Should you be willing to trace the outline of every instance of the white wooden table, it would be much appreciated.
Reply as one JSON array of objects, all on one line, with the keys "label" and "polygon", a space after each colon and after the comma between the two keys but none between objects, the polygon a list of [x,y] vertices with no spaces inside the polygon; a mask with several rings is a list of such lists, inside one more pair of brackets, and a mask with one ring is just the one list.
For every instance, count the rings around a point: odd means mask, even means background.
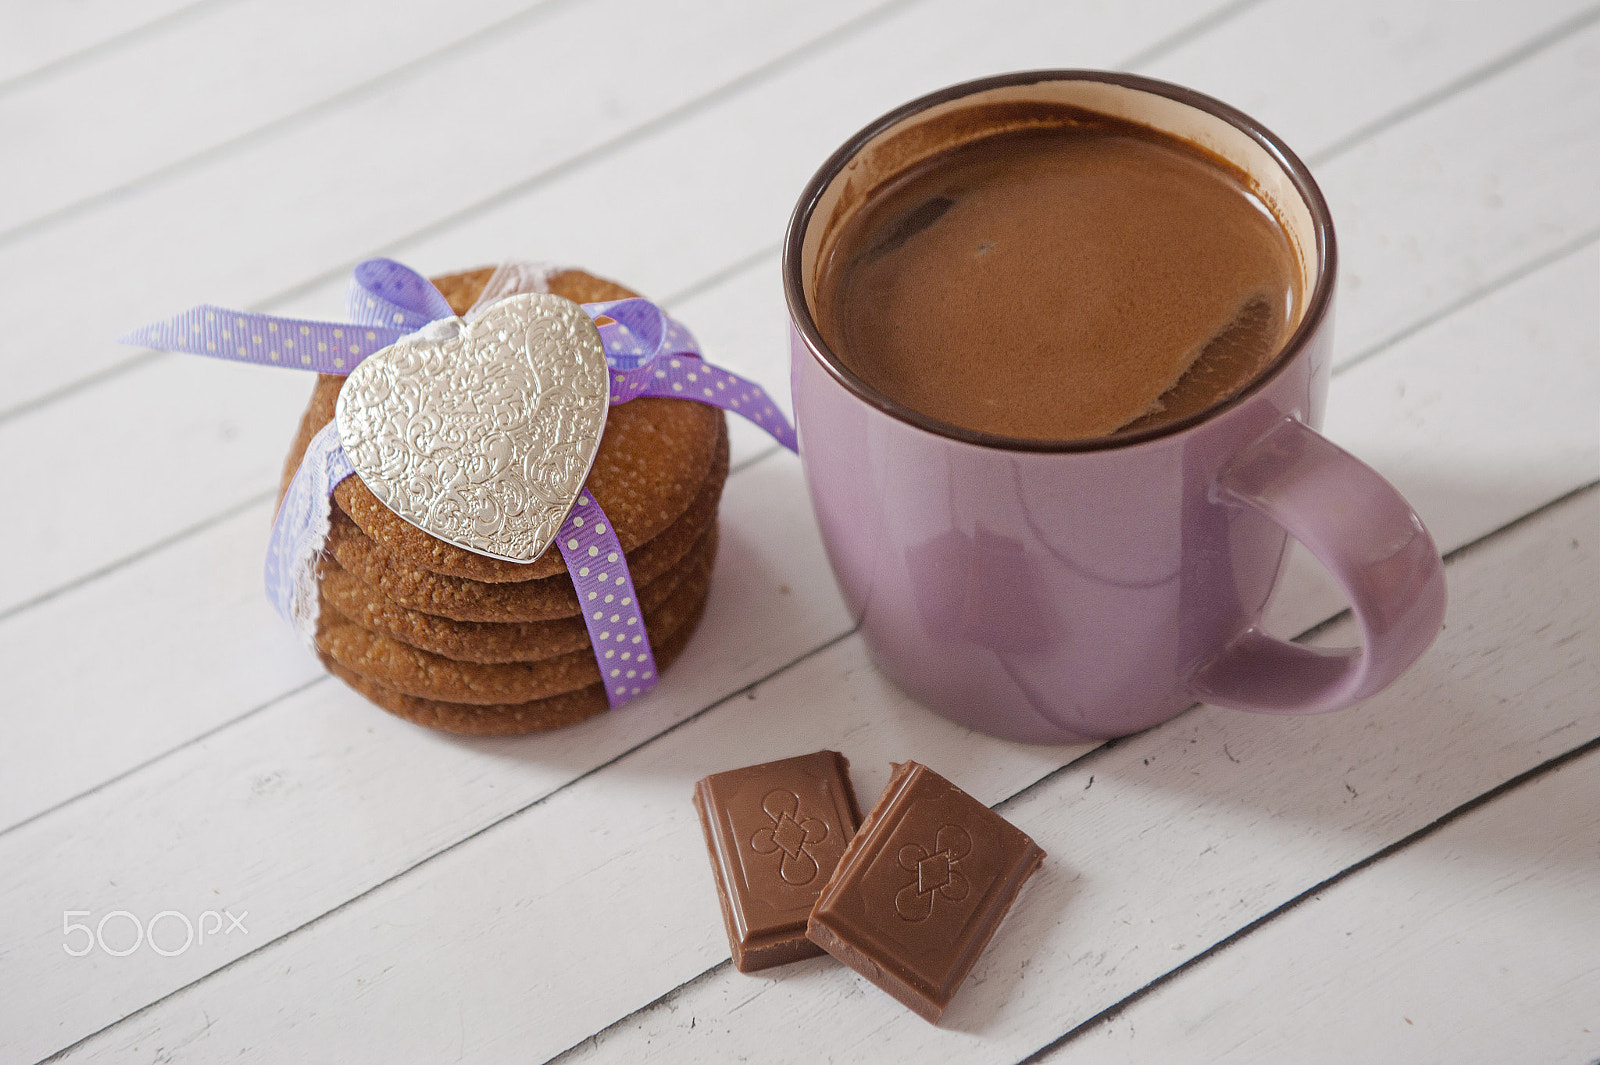
[{"label": "white wooden table", "polygon": [[[459,0],[446,4],[313,0],[4,0],[0,5],[0,750],[0,1061],[925,1061],[1593,1062],[1600,1059],[1600,9],[1592,0],[1080,0],[719,2]],[[1048,66],[1124,67],[1210,92],[1255,114],[1307,157],[1333,206],[1344,267],[1328,434],[1376,466],[1415,502],[1446,554],[1452,599],[1445,633],[1413,672],[1387,693],[1342,714],[1287,720],[1199,708],[1152,732],[1097,748],[1026,748],[968,734],[909,702],[873,673],[828,576],[795,459],[739,425],[707,619],[682,661],[649,699],[562,733],[508,741],[451,739],[390,718],[326,676],[264,602],[259,566],[278,467],[310,382],[299,375],[116,346],[120,331],[200,302],[337,318],[350,264],[383,253],[432,273],[522,256],[586,265],[663,300],[698,332],[713,358],[788,396],[777,244],[799,187],[834,145],[889,106],[946,83],[999,70]],[[1051,854],[937,1029],[824,958],[753,977],[732,972],[689,789],[704,773],[825,747],[845,751],[865,797],[908,755],[936,767],[1032,834]],[[1302,559],[1273,607],[1278,631],[1348,643],[1339,600]]]}]

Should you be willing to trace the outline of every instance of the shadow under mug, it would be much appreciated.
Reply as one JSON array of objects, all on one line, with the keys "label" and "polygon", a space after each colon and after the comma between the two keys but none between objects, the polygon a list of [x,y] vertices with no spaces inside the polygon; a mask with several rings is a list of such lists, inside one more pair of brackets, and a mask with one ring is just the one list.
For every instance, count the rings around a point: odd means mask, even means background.
[{"label": "shadow under mug", "polygon": [[[1428,648],[1441,626],[1446,596],[1442,563],[1430,535],[1394,486],[1319,434],[1330,371],[1335,242],[1327,205],[1304,164],[1270,132],[1229,106],[1181,87],[1123,73],[1040,71],[996,76],[948,88],[902,106],[856,134],[813,176],[794,212],[784,244],[783,277],[791,324],[793,396],[805,475],[832,568],[875,662],[899,686],[932,709],[972,729],[1015,740],[1058,744],[1130,734],[1174,717],[1197,700],[1251,711],[1302,714],[1340,709],[1390,684]],[[1127,435],[1056,442],[995,436],[942,423],[878,393],[847,368],[823,341],[812,311],[819,256],[864,192],[946,145],[955,112],[985,105],[1041,102],[1115,116],[1174,134],[1244,170],[1298,247],[1305,296],[1302,320],[1273,364],[1241,392],[1174,424]],[[1257,627],[1284,563],[1290,535],[1320,559],[1348,596],[1364,645],[1340,650],[1306,647],[1269,636]]]}]

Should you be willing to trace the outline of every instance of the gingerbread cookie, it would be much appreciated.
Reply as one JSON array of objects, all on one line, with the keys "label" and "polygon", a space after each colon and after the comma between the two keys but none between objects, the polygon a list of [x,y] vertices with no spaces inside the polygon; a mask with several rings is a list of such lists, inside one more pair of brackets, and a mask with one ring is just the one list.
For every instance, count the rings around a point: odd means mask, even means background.
[{"label": "gingerbread cookie", "polygon": [[[418,723],[457,732],[489,735],[537,731],[578,721],[608,706],[599,664],[561,553],[551,550],[529,565],[491,559],[442,542],[389,512],[357,477],[349,477],[334,490],[327,547],[319,577],[322,593],[315,643],[328,668],[378,705]],[[624,549],[639,600],[626,620],[648,631],[656,669],[663,669],[687,642],[705,606],[716,549],[715,515],[728,469],[727,429],[722,411],[700,403],[648,397],[611,407],[587,484]],[[344,377],[319,375],[284,470],[286,488],[314,435],[332,420]],[[632,297],[630,290],[579,271],[563,271],[549,277],[550,291],[581,303]],[[488,268],[434,280],[457,315],[476,302],[494,271]],[[609,664],[628,669],[633,640],[605,649]]]},{"label": "gingerbread cookie", "polygon": [[[367,630],[344,617],[324,599],[318,621],[316,645],[353,673],[401,693],[439,701],[480,705],[521,703],[551,697],[600,682],[602,672],[591,646],[538,661],[489,664],[461,662],[409,646],[391,637]],[[687,574],[668,601],[651,614],[623,612],[616,635],[622,638],[641,617],[653,645],[668,638],[701,610],[709,588],[711,561],[708,557],[696,571]],[[624,638],[605,652],[609,663],[628,670],[633,657],[634,640]]]},{"label": "gingerbread cookie", "polygon": [[[586,487],[608,517],[624,552],[631,552],[668,528],[693,503],[715,460],[719,439],[726,431],[723,411],[709,405],[664,398],[640,398],[611,408]],[[492,559],[443,542],[403,520],[383,505],[357,476],[345,479],[333,493],[339,508],[397,564],[489,583],[528,581],[566,572],[560,552],[548,552],[530,564]],[[311,438],[332,419],[343,377],[320,375],[297,434],[283,481],[285,489]],[[550,291],[573,300],[620,299],[638,294],[578,271],[563,271],[549,278]],[[458,315],[466,312],[490,276],[481,270],[434,280]]]},{"label": "gingerbread cookie", "polygon": [[[481,663],[533,662],[591,647],[584,619],[577,615],[545,621],[503,623],[491,622],[463,622],[404,608],[341,567],[332,558],[324,558],[320,579],[323,596],[341,616],[365,629],[455,661]],[[690,573],[709,570],[717,545],[716,525],[711,525],[675,568],[637,589],[647,628],[655,623],[656,614]]]},{"label": "gingerbread cookie", "polygon": [[[599,683],[545,699],[513,704],[489,705],[460,704],[406,695],[357,675],[323,652],[319,656],[328,670],[378,706],[402,718],[427,727],[464,735],[515,735],[546,731],[575,724],[609,708],[603,684]],[[665,670],[686,647],[700,619],[703,603],[676,632],[652,646],[658,669]]]},{"label": "gingerbread cookie", "polygon": [[[335,506],[332,513],[328,549],[343,568],[392,601],[409,609],[461,621],[496,622],[531,622],[574,616],[580,611],[576,594],[565,570],[553,576],[524,582],[488,583],[433,572],[419,566],[404,565],[389,556]],[[671,526],[627,555],[635,587],[655,581],[675,567],[715,519],[728,468],[728,445],[724,426],[714,462],[694,502]]]}]

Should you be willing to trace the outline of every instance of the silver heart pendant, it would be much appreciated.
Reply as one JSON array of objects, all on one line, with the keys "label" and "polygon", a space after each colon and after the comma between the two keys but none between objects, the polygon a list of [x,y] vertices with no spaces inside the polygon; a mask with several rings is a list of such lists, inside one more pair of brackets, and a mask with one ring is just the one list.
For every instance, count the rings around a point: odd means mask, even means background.
[{"label": "silver heart pendant", "polygon": [[537,559],[553,541],[584,484],[600,442],[609,405],[609,373],[598,328],[578,304],[550,293],[529,293],[501,299],[469,324],[458,318],[442,319],[363,360],[348,377],[335,408],[340,440],[358,476],[382,502],[403,519],[442,540],[488,557],[526,564]]}]

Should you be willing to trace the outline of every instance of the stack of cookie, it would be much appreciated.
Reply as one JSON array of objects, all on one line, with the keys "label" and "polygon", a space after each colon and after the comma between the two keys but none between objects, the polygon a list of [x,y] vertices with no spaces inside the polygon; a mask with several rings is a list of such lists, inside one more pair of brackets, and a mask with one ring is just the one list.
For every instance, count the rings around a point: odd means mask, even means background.
[{"label": "stack of cookie", "polygon": [[[552,548],[530,565],[495,560],[448,544],[404,521],[380,503],[358,477],[349,477],[334,491],[330,535],[319,573],[322,598],[315,642],[330,671],[378,705],[415,723],[462,734],[534,733],[571,724],[605,709],[608,704],[575,591],[560,553]],[[717,544],[716,512],[729,465],[725,415],[715,407],[679,399],[642,398],[612,407],[586,487],[607,515],[625,552],[658,668],[664,671],[688,642],[705,605]],[[320,375],[284,472],[285,489],[313,435],[332,419],[343,377]],[[628,298],[636,293],[579,271],[563,271],[549,278],[550,292],[581,303]],[[434,280],[458,315],[473,304],[494,271],[485,269]]]}]

